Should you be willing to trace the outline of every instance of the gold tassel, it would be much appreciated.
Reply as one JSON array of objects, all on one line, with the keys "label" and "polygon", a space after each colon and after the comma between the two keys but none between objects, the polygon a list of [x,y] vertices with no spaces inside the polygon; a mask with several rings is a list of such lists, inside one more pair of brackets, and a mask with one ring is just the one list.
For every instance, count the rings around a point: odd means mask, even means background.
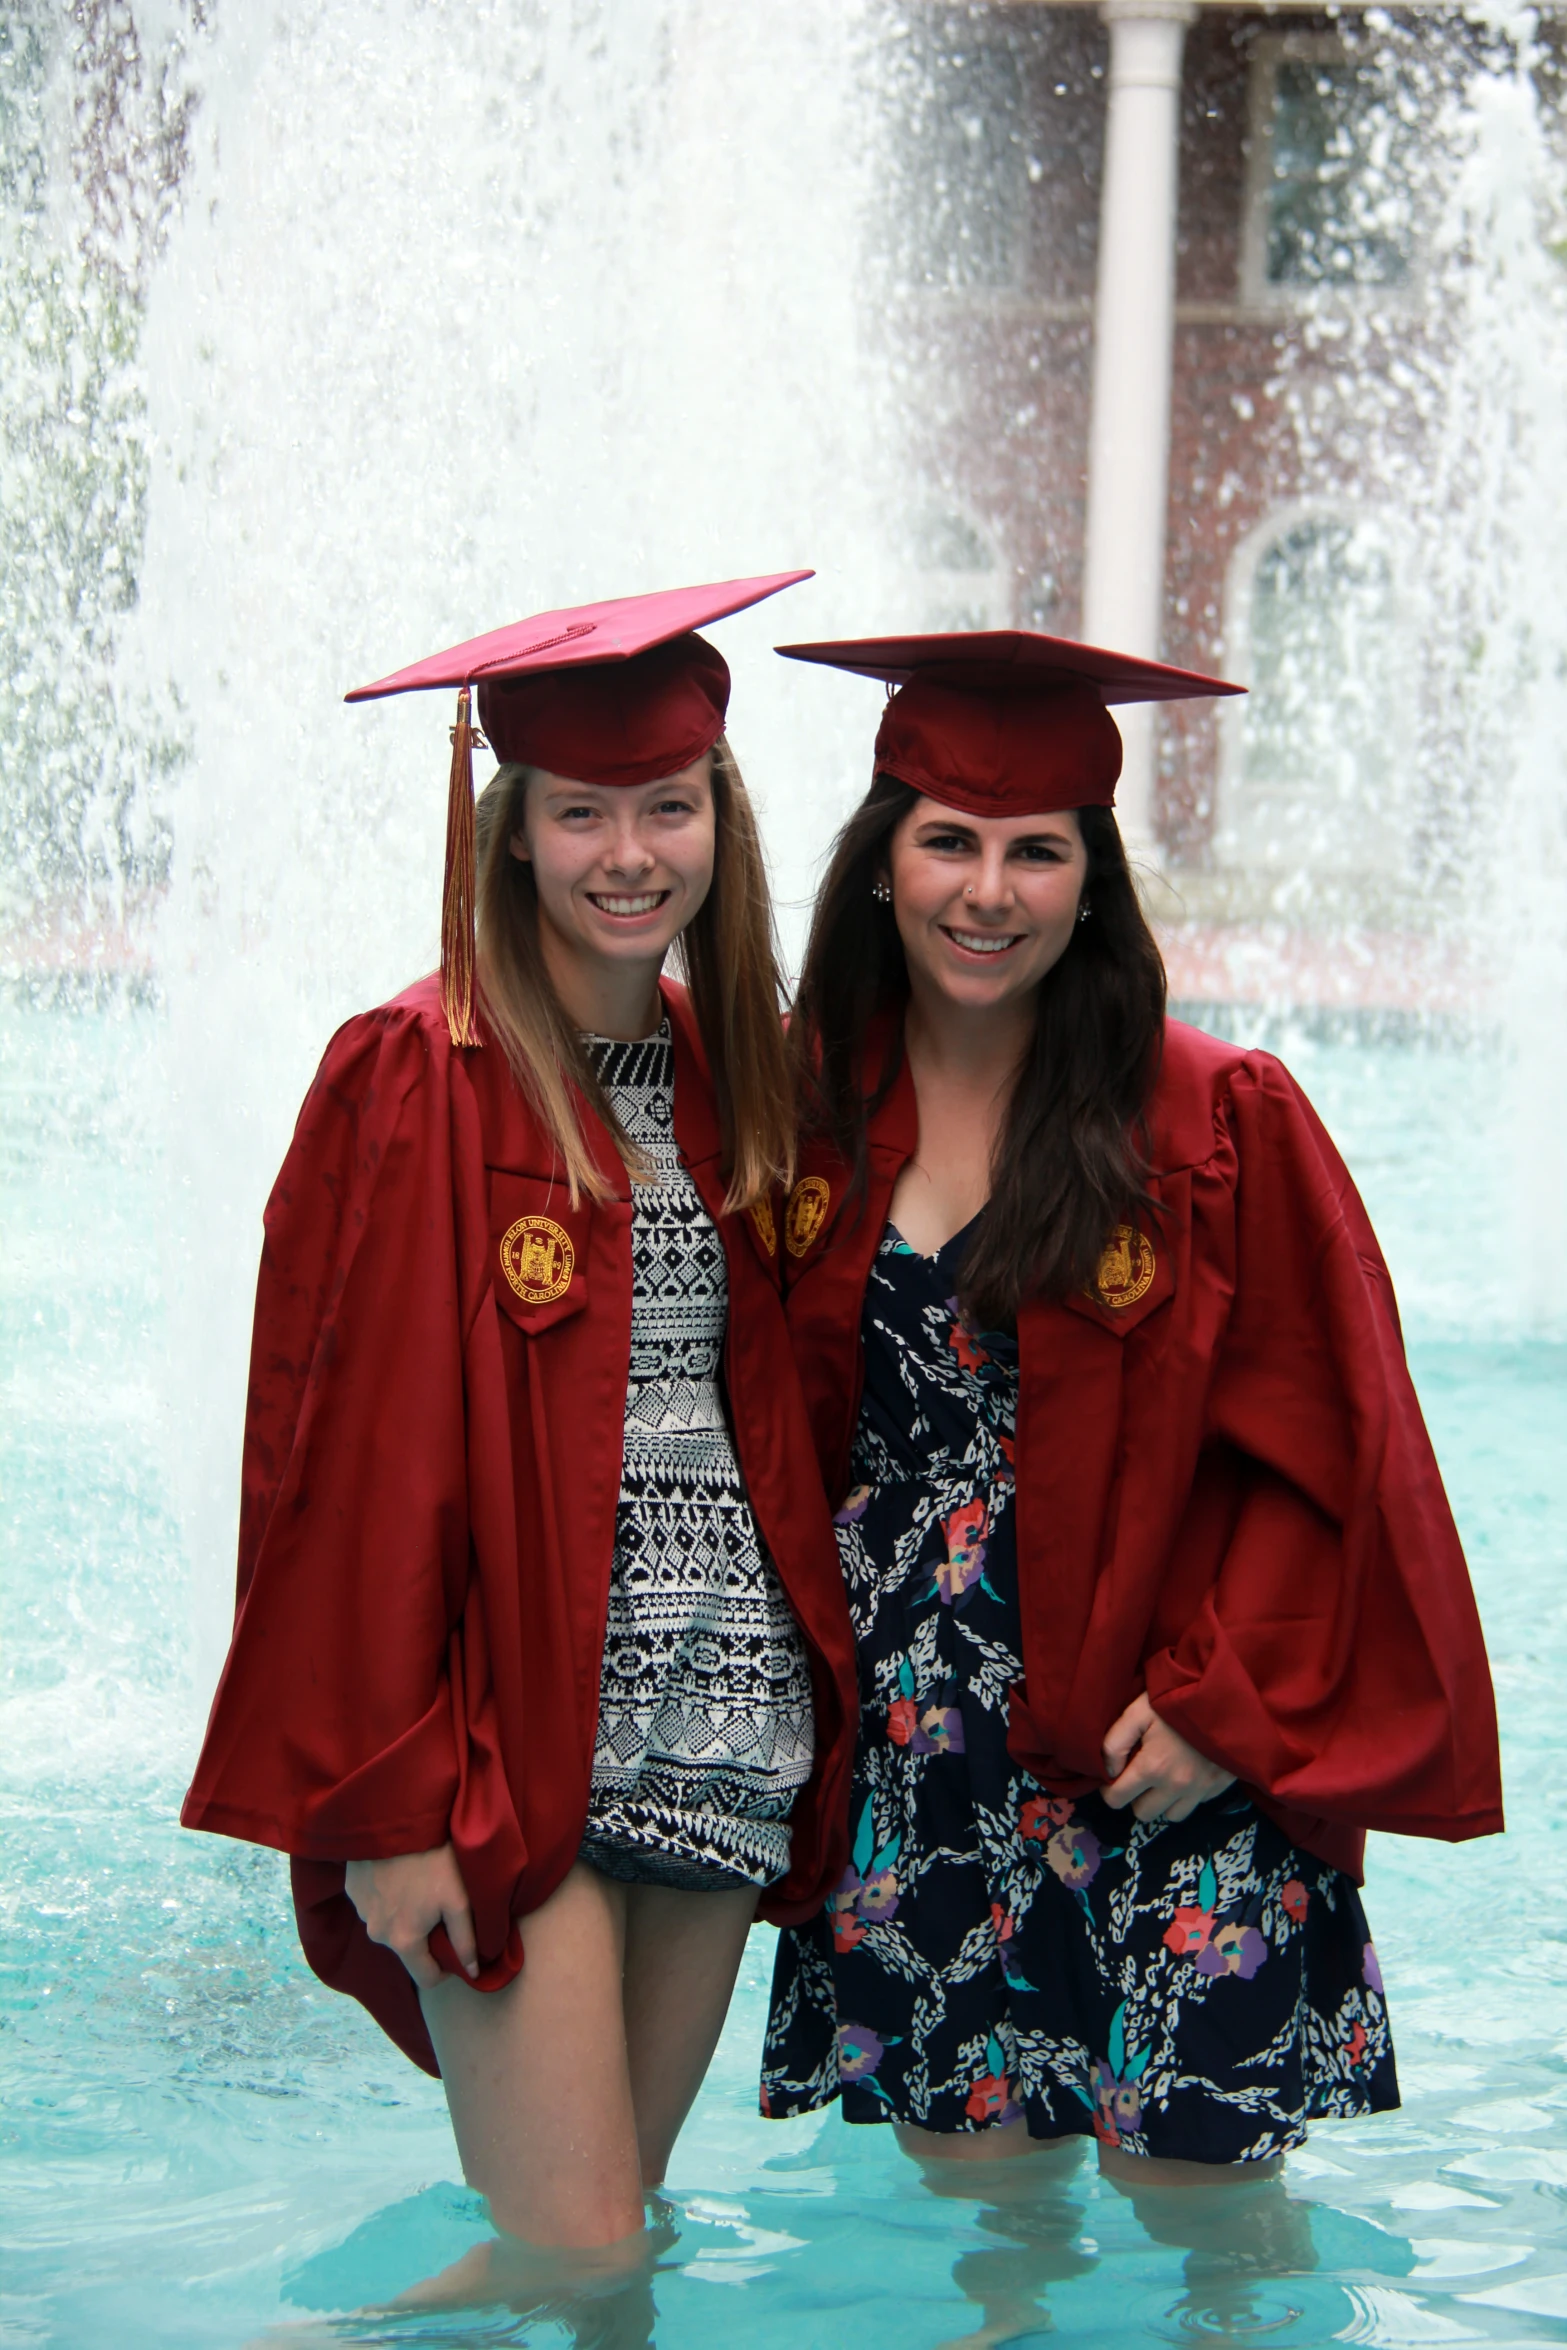
[{"label": "gold tassel", "polygon": [[441,1000],[454,1046],[477,1046],[481,1041],[473,1015],[476,951],[476,864],[472,750],[485,744],[471,724],[469,687],[459,690],[456,724],[451,728],[451,760],[442,920],[440,978]]}]

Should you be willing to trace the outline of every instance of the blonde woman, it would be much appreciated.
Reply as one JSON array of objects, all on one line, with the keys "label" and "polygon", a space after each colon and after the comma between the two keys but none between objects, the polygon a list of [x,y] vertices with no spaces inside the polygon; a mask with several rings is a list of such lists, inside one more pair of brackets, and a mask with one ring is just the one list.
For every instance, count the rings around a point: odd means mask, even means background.
[{"label": "blonde woman", "polygon": [[[237,1626],[184,1820],[290,1852],[303,1948],[322,1980],[358,1997],[412,2059],[443,2077],[464,2169],[503,2230],[539,2245],[598,2248],[634,2237],[713,2050],[757,1903],[777,1922],[809,1917],[841,1872],[855,1664],[835,1545],[784,1335],[772,1200],[793,1156],[766,883],[753,815],[725,736],[728,667],[693,629],[789,584],[787,576],[549,615],[437,657],[367,693],[458,681],[442,973],[346,1025],[331,1042],[267,1211],[247,1420]],[[484,796],[475,866],[467,685],[502,764]],[[662,975],[677,943],[686,986]]]}]

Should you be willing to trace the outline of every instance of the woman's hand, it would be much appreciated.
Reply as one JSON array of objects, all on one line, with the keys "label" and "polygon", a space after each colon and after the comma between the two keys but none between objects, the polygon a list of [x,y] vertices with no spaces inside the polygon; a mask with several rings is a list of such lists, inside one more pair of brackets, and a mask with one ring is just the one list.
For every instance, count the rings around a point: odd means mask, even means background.
[{"label": "woman's hand", "polygon": [[1145,1822],[1161,1818],[1176,1822],[1186,1819],[1195,1808],[1234,1783],[1234,1775],[1209,1761],[1157,1715],[1145,1693],[1139,1695],[1112,1725],[1104,1740],[1103,1755],[1109,1782],[1101,1791],[1105,1802],[1117,1810],[1131,1803],[1136,1818]]},{"label": "woman's hand", "polygon": [[372,1941],[393,1950],[418,1985],[431,1988],[442,1980],[442,1971],[428,1949],[428,1936],[438,1924],[444,1924],[456,1956],[470,1979],[478,1974],[478,1952],[470,1905],[451,1842],[437,1849],[385,1859],[348,1862],[344,1886]]}]

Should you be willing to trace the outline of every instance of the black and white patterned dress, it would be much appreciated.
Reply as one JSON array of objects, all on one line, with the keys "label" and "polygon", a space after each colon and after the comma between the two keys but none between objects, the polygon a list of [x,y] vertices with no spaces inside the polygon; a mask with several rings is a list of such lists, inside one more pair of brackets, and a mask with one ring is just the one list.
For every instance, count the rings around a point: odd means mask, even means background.
[{"label": "black and white patterned dress", "polygon": [[622,1470],[584,1859],[609,1876],[696,1890],[776,1881],[789,1867],[791,1805],[811,1770],[814,1731],[810,1674],[804,1645],[750,1509],[723,1406],[719,1377],[729,1307],[723,1244],[680,1157],[673,1130],[673,1047],[668,1024],[644,1042],[587,1039],[604,1090],[653,1177],[633,1184],[633,1307]]}]

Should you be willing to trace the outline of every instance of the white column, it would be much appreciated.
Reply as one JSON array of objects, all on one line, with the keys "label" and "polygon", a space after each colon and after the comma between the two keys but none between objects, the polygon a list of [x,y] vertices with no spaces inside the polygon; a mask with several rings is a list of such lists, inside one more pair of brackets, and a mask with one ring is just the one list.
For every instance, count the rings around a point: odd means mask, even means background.
[{"label": "white column", "polygon": [[[1083,635],[1086,641],[1145,657],[1160,656],[1170,421],[1181,74],[1185,28],[1197,13],[1190,0],[1102,0],[1111,45],[1095,320],[1095,351],[1089,457]],[[1153,726],[1150,708],[1133,704],[1116,711],[1127,749],[1117,803],[1123,831],[1145,858],[1153,849]]]}]

